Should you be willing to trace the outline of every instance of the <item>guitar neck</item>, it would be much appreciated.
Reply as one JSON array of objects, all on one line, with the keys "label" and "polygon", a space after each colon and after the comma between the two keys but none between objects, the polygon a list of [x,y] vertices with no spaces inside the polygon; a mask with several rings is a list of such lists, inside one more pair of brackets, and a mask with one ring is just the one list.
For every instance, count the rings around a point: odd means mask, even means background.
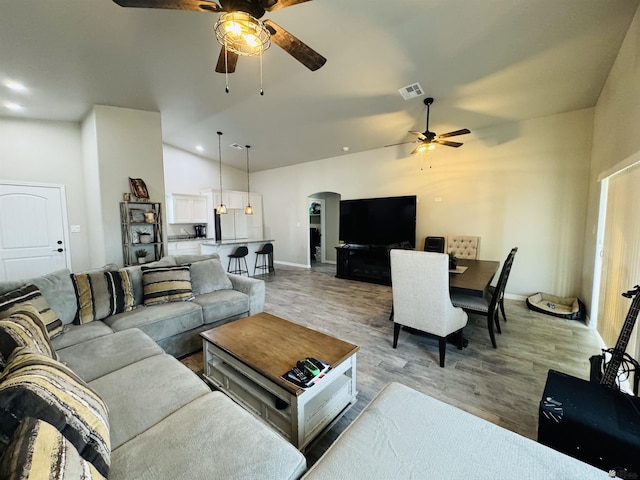
[{"label": "guitar neck", "polygon": [[625,293],[622,295],[628,298],[633,296],[634,298],[628,312],[620,335],[613,350],[612,357],[608,363],[600,383],[611,388],[615,387],[619,369],[632,332],[640,310],[640,295],[638,295],[640,287],[636,286],[634,290]]}]

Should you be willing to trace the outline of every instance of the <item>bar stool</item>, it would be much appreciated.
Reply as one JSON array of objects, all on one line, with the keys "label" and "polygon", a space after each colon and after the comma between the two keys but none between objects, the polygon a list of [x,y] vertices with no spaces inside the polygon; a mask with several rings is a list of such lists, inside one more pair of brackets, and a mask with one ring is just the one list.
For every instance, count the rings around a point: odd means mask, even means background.
[{"label": "bar stool", "polygon": [[[245,246],[238,246],[234,252],[228,256],[229,262],[227,272],[234,274],[239,274],[241,275],[245,273],[249,276],[248,271],[248,267],[246,261],[246,256],[248,253],[248,248]],[[234,266],[233,271],[231,268],[232,261],[234,261]],[[244,268],[243,270],[241,261],[245,262],[244,263]]]},{"label": "bar stool", "polygon": [[[254,267],[254,277],[256,273],[256,269],[267,271],[264,273],[275,273],[275,269],[273,265],[273,247],[272,243],[267,243],[262,246],[260,250],[256,251],[256,261]],[[258,263],[260,259],[260,265]]]}]

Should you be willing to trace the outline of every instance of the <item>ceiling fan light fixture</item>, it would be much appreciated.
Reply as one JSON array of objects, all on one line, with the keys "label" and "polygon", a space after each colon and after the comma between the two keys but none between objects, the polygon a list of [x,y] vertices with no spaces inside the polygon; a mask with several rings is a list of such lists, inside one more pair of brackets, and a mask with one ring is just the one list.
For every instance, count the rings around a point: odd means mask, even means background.
[{"label": "ceiling fan light fixture", "polygon": [[214,26],[215,33],[219,43],[225,47],[226,49],[239,55],[250,56],[260,55],[270,47],[271,43],[269,30],[265,26],[262,21],[245,12],[238,11],[222,14]]}]

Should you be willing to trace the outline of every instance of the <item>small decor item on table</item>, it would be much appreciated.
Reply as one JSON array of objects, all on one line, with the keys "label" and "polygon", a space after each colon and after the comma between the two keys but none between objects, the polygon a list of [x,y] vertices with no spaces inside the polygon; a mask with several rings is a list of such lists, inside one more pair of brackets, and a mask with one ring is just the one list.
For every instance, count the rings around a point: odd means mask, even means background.
[{"label": "small decor item on table", "polygon": [[153,211],[145,212],[144,214],[145,222],[151,224],[155,222],[155,211],[151,210]]},{"label": "small decor item on table", "polygon": [[449,252],[449,268],[450,270],[454,270],[457,268],[457,264],[458,260],[456,257],[455,253],[452,251],[453,252]]},{"label": "small decor item on table", "polygon": [[137,258],[139,264],[142,264],[146,262],[146,258],[148,254],[148,252],[144,249],[139,249],[134,252]]},{"label": "small decor item on table", "polygon": [[145,182],[140,178],[133,178],[129,177],[130,184],[132,192],[137,199],[145,201],[149,200],[149,194]]},{"label": "small decor item on table", "polygon": [[132,201],[131,200],[131,194],[129,193],[123,193],[123,201],[128,202]]}]

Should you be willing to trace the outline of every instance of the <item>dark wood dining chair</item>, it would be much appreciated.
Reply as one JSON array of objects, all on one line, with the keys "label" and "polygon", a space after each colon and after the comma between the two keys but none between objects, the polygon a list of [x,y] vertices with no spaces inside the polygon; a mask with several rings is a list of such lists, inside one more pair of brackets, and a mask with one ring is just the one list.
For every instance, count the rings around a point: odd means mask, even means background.
[{"label": "dark wood dining chair", "polygon": [[424,251],[440,253],[445,253],[446,244],[445,237],[427,236],[424,243]]},{"label": "dark wood dining chair", "polygon": [[[504,289],[498,300],[499,304],[499,308],[503,318],[506,323],[507,319],[505,311],[504,302]],[[493,296],[495,293],[496,287],[490,285],[488,288],[488,292]],[[513,254],[513,257],[515,257],[515,252],[516,254],[518,249],[516,246],[510,253],[509,255]],[[502,333],[498,322],[496,326],[498,333]],[[511,259],[512,263],[513,263],[513,258]],[[508,275],[506,281],[508,281]],[[506,287],[506,282],[504,286]]]},{"label": "dark wood dining chair", "polygon": [[493,348],[497,348],[495,336],[494,325],[500,334],[501,333],[498,318],[500,300],[504,295],[504,291],[511,269],[515,255],[517,251],[517,246],[511,250],[505,261],[493,294],[492,296],[488,291],[483,297],[477,297],[463,294],[451,293],[451,301],[454,306],[459,307],[469,313],[486,316],[489,333]]}]

